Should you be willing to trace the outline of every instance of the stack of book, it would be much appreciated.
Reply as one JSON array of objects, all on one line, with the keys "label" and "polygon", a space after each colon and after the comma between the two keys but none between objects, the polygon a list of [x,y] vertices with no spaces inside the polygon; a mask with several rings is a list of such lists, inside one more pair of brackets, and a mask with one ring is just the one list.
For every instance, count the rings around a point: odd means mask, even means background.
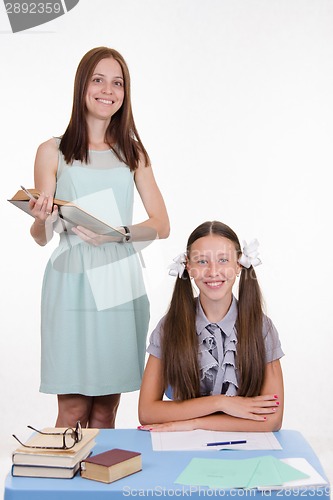
[{"label": "stack of book", "polygon": [[[73,448],[67,450],[51,449],[46,450],[21,446],[16,449],[12,455],[12,476],[34,477],[55,478],[72,478],[80,468],[80,462],[88,457],[95,444],[95,438],[99,431],[98,429],[82,429],[83,436],[81,441],[75,444]],[[54,441],[53,436],[48,436],[41,434],[34,434],[25,444],[29,446],[54,446]],[[65,430],[60,428],[45,428],[42,432],[61,432]]]}]

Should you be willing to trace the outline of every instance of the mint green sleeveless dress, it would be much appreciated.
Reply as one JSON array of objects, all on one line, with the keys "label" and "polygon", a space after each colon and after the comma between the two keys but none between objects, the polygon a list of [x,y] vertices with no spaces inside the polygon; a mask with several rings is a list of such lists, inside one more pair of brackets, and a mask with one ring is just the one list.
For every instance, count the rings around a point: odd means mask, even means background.
[{"label": "mint green sleeveless dress", "polygon": [[[149,322],[149,303],[145,290],[140,262],[135,244],[114,242],[96,246],[87,243],[71,232],[63,233],[59,219],[56,224],[60,237],[59,245],[52,254],[45,271],[42,289],[41,316],[41,392],[57,394],[79,394],[95,396],[139,390],[144,366],[147,330]],[[60,151],[57,176],[56,198],[73,202],[97,217],[114,226],[131,225],[132,219],[134,188],[133,172],[117,158],[112,150],[104,151],[90,151],[90,162],[86,164],[76,161],[71,165],[67,165]]]}]

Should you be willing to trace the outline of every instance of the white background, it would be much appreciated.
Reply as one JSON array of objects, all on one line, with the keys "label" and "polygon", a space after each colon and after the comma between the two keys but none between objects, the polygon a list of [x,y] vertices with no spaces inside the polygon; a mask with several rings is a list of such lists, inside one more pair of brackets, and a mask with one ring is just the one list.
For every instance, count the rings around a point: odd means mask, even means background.
[{"label": "white background", "polygon": [[[12,432],[26,437],[25,425],[53,426],[56,415],[56,397],[39,393],[40,336],[39,329],[40,290],[45,265],[57,238],[44,248],[38,247],[29,235],[30,217],[5,201],[23,185],[33,188],[33,165],[36,149],[41,142],[64,131],[70,117],[74,72],[83,54],[95,46],[106,45],[118,49],[128,62],[132,78],[132,97],[135,120],[142,139],[152,159],[155,175],[168,207],[172,228],[169,239],[155,243],[144,251],[147,286],[151,304],[151,329],[166,310],[174,280],[167,276],[167,268],[173,257],[184,250],[186,240],[192,229],[205,220],[218,219],[234,228],[241,239],[259,238],[263,265],[257,268],[269,315],[277,326],[286,355],[283,359],[286,398],[284,428],[300,430],[318,453],[327,472],[333,479],[332,392],[332,260],[331,185],[328,178],[332,165],[333,103],[333,1],[327,0],[80,0],[79,4],[63,17],[27,32],[12,34],[2,2],[0,8],[1,99],[1,218],[2,222],[0,382],[1,386],[0,435],[3,476],[9,468],[11,450],[15,447]],[[117,422],[118,427],[137,426],[137,392],[123,396]],[[134,216],[139,222],[145,215],[138,201]]]}]

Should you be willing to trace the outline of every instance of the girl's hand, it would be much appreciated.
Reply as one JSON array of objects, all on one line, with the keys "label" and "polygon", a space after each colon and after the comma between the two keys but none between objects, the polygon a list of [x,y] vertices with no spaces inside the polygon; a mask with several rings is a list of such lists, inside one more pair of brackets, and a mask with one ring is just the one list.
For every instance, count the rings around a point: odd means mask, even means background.
[{"label": "girl's hand", "polygon": [[167,423],[151,424],[143,425],[138,427],[138,430],[144,430],[154,432],[160,432],[183,431],[187,431],[194,430],[197,428],[195,424],[195,419],[191,419],[189,420],[179,421],[165,422]]},{"label": "girl's hand", "polygon": [[264,421],[268,418],[264,415],[275,413],[279,408],[278,395],[262,395],[254,397],[226,396],[221,396],[220,410],[229,415],[235,417],[259,421]]}]

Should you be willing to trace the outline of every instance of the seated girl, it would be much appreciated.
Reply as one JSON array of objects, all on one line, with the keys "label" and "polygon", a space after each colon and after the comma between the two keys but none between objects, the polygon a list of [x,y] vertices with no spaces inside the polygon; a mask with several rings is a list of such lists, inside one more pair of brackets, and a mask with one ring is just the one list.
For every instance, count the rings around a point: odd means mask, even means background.
[{"label": "seated girl", "polygon": [[[139,418],[142,430],[171,431],[202,429],[228,431],[266,432],[279,430],[282,424],[284,395],[282,371],[279,360],[283,355],[277,331],[272,322],[263,312],[261,293],[254,268],[259,263],[256,240],[242,249],[237,236],[232,229],[220,222],[204,222],[193,231],[188,240],[186,254],[177,258],[170,273],[177,276],[170,307],[151,335],[148,350],[149,356],[143,378],[139,400]],[[239,276],[238,299],[233,295],[233,286]],[[199,292],[197,298],[194,293],[192,278]],[[164,397],[165,392],[170,399]]]}]

